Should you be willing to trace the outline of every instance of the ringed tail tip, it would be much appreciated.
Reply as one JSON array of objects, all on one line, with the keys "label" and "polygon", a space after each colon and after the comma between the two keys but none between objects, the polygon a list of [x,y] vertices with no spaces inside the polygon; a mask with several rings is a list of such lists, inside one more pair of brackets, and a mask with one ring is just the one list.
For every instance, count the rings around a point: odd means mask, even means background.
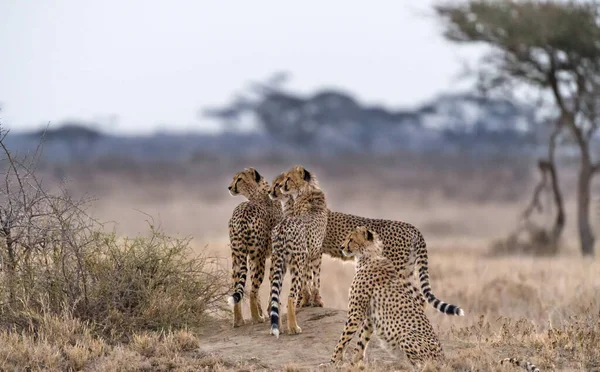
[{"label": "ringed tail tip", "polygon": [[276,338],[279,338],[279,334],[280,334],[279,330],[277,326],[273,326],[271,329],[271,333],[273,336],[274,334]]},{"label": "ringed tail tip", "polygon": [[241,300],[241,295],[240,297],[239,293],[234,293],[232,296],[228,297],[228,303],[230,306],[234,306],[234,305],[239,303]]}]

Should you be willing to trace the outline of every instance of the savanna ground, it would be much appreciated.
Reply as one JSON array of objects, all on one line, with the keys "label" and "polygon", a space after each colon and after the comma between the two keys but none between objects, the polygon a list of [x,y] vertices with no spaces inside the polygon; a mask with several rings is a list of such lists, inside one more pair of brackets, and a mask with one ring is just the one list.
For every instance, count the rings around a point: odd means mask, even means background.
[{"label": "savanna ground", "polygon": [[[496,371],[517,369],[498,366],[498,360],[505,357],[520,357],[535,363],[541,370],[584,371],[600,370],[600,261],[581,259],[578,251],[574,220],[574,173],[569,165],[561,181],[567,200],[568,220],[561,252],[557,257],[497,256],[488,254],[493,241],[508,235],[516,226],[519,215],[528,203],[537,176],[533,162],[507,158],[493,160],[469,159],[462,156],[439,158],[401,154],[393,157],[373,159],[346,158],[328,161],[316,159],[295,159],[275,163],[270,159],[199,159],[189,164],[139,166],[109,162],[93,165],[45,166],[40,168],[45,180],[52,183],[56,174],[67,175],[69,192],[75,195],[87,194],[97,198],[91,210],[94,216],[103,221],[115,221],[114,228],[118,235],[136,235],[147,230],[148,215],[153,217],[167,234],[194,237],[191,243],[195,252],[221,257],[218,264],[228,270],[230,263],[227,230],[227,222],[232,210],[243,199],[230,197],[226,188],[236,171],[252,165],[269,180],[295,163],[302,164],[317,174],[331,209],[364,216],[402,220],[412,223],[423,232],[428,244],[430,276],[434,293],[443,300],[460,306],[466,311],[466,317],[450,317],[428,309],[427,314],[440,336],[448,360],[438,365],[427,366],[428,370]],[[304,333],[295,336],[283,335],[277,340],[270,336],[268,324],[249,324],[233,330],[228,313],[223,319],[213,314],[194,327],[161,332],[141,330],[120,342],[107,342],[90,334],[86,324],[68,316],[43,318],[35,335],[3,333],[1,337],[0,368],[4,371],[29,367],[33,369],[110,370],[188,370],[246,371],[314,369],[328,361],[344,325],[349,289],[355,265],[326,258],[322,270],[322,293],[326,307],[322,309],[304,309],[299,312],[299,323]],[[393,359],[373,341],[367,354],[368,370],[409,370],[410,366],[403,355]],[[265,280],[261,289],[261,300],[266,306],[268,286]],[[548,212],[539,221],[551,222],[552,214]],[[287,296],[289,278],[284,285],[283,297]],[[249,309],[245,302],[244,315],[249,320]],[[352,343],[346,355],[347,361],[353,350]]]}]

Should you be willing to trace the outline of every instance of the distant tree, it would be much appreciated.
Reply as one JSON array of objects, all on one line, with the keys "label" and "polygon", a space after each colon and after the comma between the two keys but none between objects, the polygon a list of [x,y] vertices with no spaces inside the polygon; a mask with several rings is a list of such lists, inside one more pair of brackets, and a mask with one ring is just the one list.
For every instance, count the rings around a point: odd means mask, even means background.
[{"label": "distant tree", "polygon": [[[378,106],[365,105],[357,100],[352,94],[340,89],[322,89],[306,96],[282,88],[287,74],[277,74],[263,83],[252,82],[247,91],[236,93],[230,103],[221,107],[204,108],[199,114],[220,121],[226,130],[236,131],[244,118],[252,118],[260,131],[276,139],[309,151],[319,144],[327,150],[340,149],[367,153],[394,148],[418,148],[420,139],[427,141],[436,141],[437,134],[442,134],[442,139],[434,147],[438,149],[446,144],[472,143],[474,137],[482,147],[491,146],[501,143],[502,148],[521,142],[529,135],[530,108],[523,105],[517,105],[506,100],[498,100],[461,94],[440,96],[430,104],[415,110],[396,110]],[[425,128],[424,123],[429,115],[443,119],[437,128]],[[472,109],[475,104],[479,118],[477,123],[473,123]],[[526,121],[525,129],[521,124]]]},{"label": "distant tree", "polygon": [[264,97],[273,94],[282,92],[282,85],[286,82],[289,77],[289,73],[285,72],[277,72],[270,77],[264,83],[252,82],[249,88],[250,95],[246,94],[249,92],[240,93],[236,93],[232,101],[227,106],[221,107],[211,107],[202,109],[198,112],[198,116],[211,118],[220,120],[226,130],[237,130],[244,114],[255,111],[260,102],[264,100]]},{"label": "distant tree", "polygon": [[489,87],[515,88],[520,84],[537,88],[551,96],[560,126],[574,139],[580,154],[577,195],[577,218],[582,254],[590,256],[594,254],[594,237],[589,223],[590,189],[592,177],[600,170],[600,164],[593,161],[590,151],[590,140],[598,128],[600,104],[600,7],[597,1],[469,0],[460,3],[435,5],[435,10],[445,26],[445,37],[452,41],[465,44],[484,43],[492,49],[480,66]]},{"label": "distant tree", "polygon": [[200,111],[199,115],[219,120],[227,130],[235,130],[240,123],[243,115],[249,113],[253,114],[260,129],[275,138],[306,148],[313,145],[318,135],[323,132],[342,133],[352,138],[360,138],[361,150],[370,151],[373,147],[377,136],[381,136],[394,126],[400,124],[411,126],[421,125],[415,114],[411,113],[389,111],[382,107],[368,107],[361,105],[349,94],[340,90],[325,89],[308,96],[302,96],[283,89],[283,85],[290,76],[286,72],[280,72],[275,74],[265,82],[252,82],[247,92],[235,94],[234,99],[225,107],[207,108]]}]

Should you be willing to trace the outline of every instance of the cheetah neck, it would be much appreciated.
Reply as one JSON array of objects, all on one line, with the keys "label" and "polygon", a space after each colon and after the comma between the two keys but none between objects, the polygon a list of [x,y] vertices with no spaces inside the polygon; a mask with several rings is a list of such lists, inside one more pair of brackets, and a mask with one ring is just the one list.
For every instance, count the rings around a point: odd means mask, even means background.
[{"label": "cheetah neck", "polygon": [[271,202],[270,198],[268,196],[268,191],[262,188],[257,187],[250,190],[249,190],[247,199],[250,201],[261,203],[265,203],[270,204]]},{"label": "cheetah neck", "polygon": [[327,206],[326,202],[325,195],[320,189],[308,188],[304,189],[298,194],[293,202],[293,207],[294,213],[298,214],[310,212],[314,212],[327,211]]},{"label": "cheetah neck", "polygon": [[280,200],[282,211],[284,215],[291,215],[294,211],[294,199],[290,197],[289,198]]},{"label": "cheetah neck", "polygon": [[364,247],[360,255],[356,258],[357,266],[363,267],[369,264],[383,259],[381,242],[378,241],[373,244]]}]

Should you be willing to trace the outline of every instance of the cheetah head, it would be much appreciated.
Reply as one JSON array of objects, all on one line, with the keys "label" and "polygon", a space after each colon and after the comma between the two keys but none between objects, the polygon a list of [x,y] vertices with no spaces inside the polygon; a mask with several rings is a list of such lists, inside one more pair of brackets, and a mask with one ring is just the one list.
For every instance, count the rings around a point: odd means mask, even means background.
[{"label": "cheetah head", "polygon": [[370,230],[365,226],[359,226],[348,234],[342,246],[342,254],[347,257],[355,257],[359,258],[368,254],[380,252],[380,241],[378,235],[374,231]]},{"label": "cheetah head", "polygon": [[228,188],[229,192],[232,196],[242,195],[246,197],[249,197],[254,194],[258,191],[267,190],[268,188],[268,184],[260,174],[253,168],[245,168],[244,170],[235,174],[231,183]]},{"label": "cheetah head", "polygon": [[315,176],[307,170],[302,166],[298,165],[283,174],[283,179],[281,183],[281,192],[286,195],[290,195],[291,197],[296,198],[301,191],[310,188],[319,188],[319,186]]},{"label": "cheetah head", "polygon": [[276,201],[285,202],[288,198],[288,196],[283,194],[281,190],[285,176],[285,173],[282,173],[276,177],[273,181],[271,187],[270,187],[268,192],[269,196],[270,199]]}]

